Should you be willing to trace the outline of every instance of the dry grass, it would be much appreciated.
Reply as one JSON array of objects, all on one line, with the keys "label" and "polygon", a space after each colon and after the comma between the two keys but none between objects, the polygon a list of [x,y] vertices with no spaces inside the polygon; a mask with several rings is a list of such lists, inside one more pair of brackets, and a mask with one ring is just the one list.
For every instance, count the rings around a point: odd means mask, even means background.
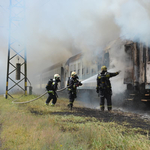
[{"label": "dry grass", "polygon": [[[6,149],[11,150],[89,150],[138,150],[149,150],[150,146],[149,135],[142,135],[135,132],[139,129],[128,129],[124,126],[119,125],[115,122],[111,122],[107,123],[98,121],[96,118],[84,117],[77,116],[73,115],[74,111],[71,116],[62,112],[71,111],[70,110],[66,110],[66,106],[69,100],[63,99],[59,99],[55,107],[45,106],[44,103],[46,98],[42,98],[38,100],[31,103],[25,104],[12,104],[11,99],[7,100],[0,96],[0,124],[2,124],[2,128],[0,136],[2,143],[2,150]],[[36,97],[34,96],[28,96],[26,97],[22,97],[19,101],[24,101],[29,100]],[[54,112],[61,112],[63,115],[54,114]],[[76,101],[75,103],[76,107],[78,104]]]}]

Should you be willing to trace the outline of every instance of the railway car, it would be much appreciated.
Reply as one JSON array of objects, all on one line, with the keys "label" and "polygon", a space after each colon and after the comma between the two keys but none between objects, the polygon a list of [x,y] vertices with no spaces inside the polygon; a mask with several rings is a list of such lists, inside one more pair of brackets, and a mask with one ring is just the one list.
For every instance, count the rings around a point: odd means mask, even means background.
[{"label": "railway car", "polygon": [[136,43],[132,41],[123,41],[119,39],[116,40],[111,42],[110,43],[99,57],[93,61],[92,60],[87,64],[83,53],[80,53],[69,58],[68,59],[67,61],[61,62],[51,66],[43,71],[39,76],[39,83],[38,88],[43,89],[44,89],[47,82],[49,78],[53,78],[53,74],[57,73],[61,75],[61,82],[59,88],[61,88],[66,87],[67,83],[68,77],[70,77],[72,71],[76,71],[79,78],[83,84],[84,85],[79,88],[78,89],[78,99],[84,99],[84,101],[91,103],[91,101],[97,101],[99,102],[97,94],[95,91],[97,74],[98,74],[102,65],[104,65],[110,68],[112,67],[111,60],[113,56],[112,53],[112,48],[115,44],[120,43],[119,45],[125,47],[121,50],[125,52],[125,56],[126,62],[123,67],[124,67],[125,73],[124,71],[124,76],[122,84],[126,84],[125,98],[126,100],[135,101],[149,102],[150,100],[150,48],[147,46],[141,43]]},{"label": "railway car", "polygon": [[[71,76],[71,72],[74,71],[76,72],[79,78],[79,79],[83,84],[83,86],[79,87],[78,90],[78,99],[84,99],[85,101],[91,103],[89,102],[93,101],[98,98],[96,91],[95,93],[96,83],[97,74],[100,72],[102,64],[108,67],[109,67],[110,64],[109,53],[111,45],[115,42],[110,42],[112,43],[108,45],[104,51],[100,52],[97,56],[93,57],[95,59],[87,59],[83,53],[80,53],[73,56],[69,58],[66,61],[55,64],[44,70],[43,70],[41,74],[39,74],[37,78],[39,82],[37,82],[38,84],[36,87],[41,91],[45,90],[45,85],[46,87],[47,81],[51,78],[53,78],[53,75],[57,73],[61,75],[61,82],[59,88],[61,88],[66,87],[68,78],[69,77]],[[65,93],[66,96],[66,91],[64,91]]]},{"label": "railway car", "polygon": [[125,46],[125,51],[127,55],[127,62],[128,62],[125,67],[126,67],[125,73],[124,84],[128,85],[127,86],[128,100],[136,101],[139,100],[143,102],[150,102],[150,48],[144,44],[140,43],[136,43],[131,41],[129,41],[125,43],[124,48]]}]

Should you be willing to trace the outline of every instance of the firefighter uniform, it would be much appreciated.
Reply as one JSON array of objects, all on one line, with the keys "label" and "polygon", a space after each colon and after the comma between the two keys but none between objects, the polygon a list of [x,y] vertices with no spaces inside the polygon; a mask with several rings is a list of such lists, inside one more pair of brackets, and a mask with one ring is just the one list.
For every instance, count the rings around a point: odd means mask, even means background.
[{"label": "firefighter uniform", "polygon": [[50,105],[49,104],[52,98],[52,100],[51,106],[54,106],[55,105],[57,101],[57,97],[58,97],[56,92],[58,84],[59,81],[60,83],[60,76],[57,74],[55,74],[54,77],[54,79],[50,79],[46,87],[46,91],[47,90],[49,95],[46,101],[46,105]]},{"label": "firefighter uniform", "polygon": [[119,74],[121,72],[119,71],[115,73],[111,73],[107,72],[107,68],[104,66],[102,66],[100,74],[98,74],[97,79],[97,83],[96,92],[99,93],[100,97],[100,108],[103,112],[104,111],[105,105],[105,98],[107,101],[107,107],[108,111],[111,111],[112,109],[112,99],[111,101],[112,91],[111,84],[109,78],[113,77]]},{"label": "firefighter uniform", "polygon": [[76,97],[77,99],[77,87],[81,86],[82,84],[78,79],[78,77],[75,72],[72,72],[71,77],[69,77],[67,85],[68,89],[69,101],[68,107],[71,109],[72,109],[74,100],[75,100]]}]

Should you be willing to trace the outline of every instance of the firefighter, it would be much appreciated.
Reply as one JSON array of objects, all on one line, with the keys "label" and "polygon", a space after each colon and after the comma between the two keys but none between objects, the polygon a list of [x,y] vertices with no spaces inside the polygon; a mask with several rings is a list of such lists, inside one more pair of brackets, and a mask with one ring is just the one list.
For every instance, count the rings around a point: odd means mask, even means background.
[{"label": "firefighter", "polygon": [[75,100],[76,97],[77,99],[77,87],[81,86],[82,84],[78,79],[78,77],[76,73],[77,72],[72,72],[71,75],[72,76],[68,78],[68,83],[67,84],[69,97],[69,101],[68,108],[70,108],[72,110],[74,100]]},{"label": "firefighter", "polygon": [[51,79],[49,80],[47,85],[46,86],[46,90],[47,90],[49,95],[46,101],[46,105],[50,105],[49,104],[52,98],[52,100],[51,106],[54,106],[55,105],[57,101],[57,97],[58,97],[56,92],[57,88],[59,82],[61,82],[60,79],[60,75],[59,74],[55,74],[54,77],[54,79]]},{"label": "firefighter", "polygon": [[100,107],[101,111],[104,111],[105,106],[104,105],[105,101],[105,97],[107,101],[107,107],[108,111],[111,111],[112,109],[112,100],[111,102],[112,91],[111,84],[109,78],[113,77],[119,74],[120,72],[120,71],[113,73],[111,73],[107,72],[107,68],[106,66],[102,66],[101,68],[101,72],[98,74],[97,79],[97,83],[96,92],[99,94],[100,98]]}]

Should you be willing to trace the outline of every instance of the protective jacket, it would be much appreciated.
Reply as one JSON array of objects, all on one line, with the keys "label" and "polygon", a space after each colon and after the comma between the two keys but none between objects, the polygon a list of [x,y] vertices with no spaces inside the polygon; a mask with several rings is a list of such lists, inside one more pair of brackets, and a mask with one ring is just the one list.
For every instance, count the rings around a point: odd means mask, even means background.
[{"label": "protective jacket", "polygon": [[58,84],[58,81],[54,80],[56,79],[51,79],[47,82],[49,83],[46,85],[46,90],[47,90],[49,95],[46,101],[46,105],[48,105],[51,100],[51,98],[52,100],[53,98],[52,103],[51,105],[55,105],[56,101],[57,103],[57,98],[58,96],[56,92]]},{"label": "protective jacket", "polygon": [[50,79],[47,84],[46,87],[46,91],[47,89],[48,93],[52,93],[54,95],[56,92],[58,86],[58,82],[54,79]]},{"label": "protective jacket", "polygon": [[102,71],[99,75],[98,73],[97,80],[97,85],[96,89],[98,94],[99,92],[100,98],[100,107],[103,112],[104,110],[104,105],[105,101],[104,101],[106,97],[107,100],[107,104],[108,110],[109,112],[112,108],[111,96],[112,94],[111,84],[109,78],[113,77],[119,74],[119,72],[114,73],[110,73],[106,71]]},{"label": "protective jacket", "polygon": [[71,91],[72,93],[76,93],[77,87],[82,85],[82,83],[76,78],[69,77],[68,79],[67,88],[68,86],[68,91]]},{"label": "protective jacket", "polygon": [[68,87],[69,101],[68,107],[71,109],[72,109],[74,100],[75,100],[76,97],[77,99],[77,93],[76,95],[77,87],[82,85],[82,83],[77,79],[79,78],[75,78],[69,77],[68,80],[67,87]]},{"label": "protective jacket", "polygon": [[113,73],[111,73],[103,71],[99,74],[98,73],[97,80],[97,92],[105,90],[106,91],[111,91],[111,84],[109,79],[112,77],[113,77],[119,74],[119,72]]}]

